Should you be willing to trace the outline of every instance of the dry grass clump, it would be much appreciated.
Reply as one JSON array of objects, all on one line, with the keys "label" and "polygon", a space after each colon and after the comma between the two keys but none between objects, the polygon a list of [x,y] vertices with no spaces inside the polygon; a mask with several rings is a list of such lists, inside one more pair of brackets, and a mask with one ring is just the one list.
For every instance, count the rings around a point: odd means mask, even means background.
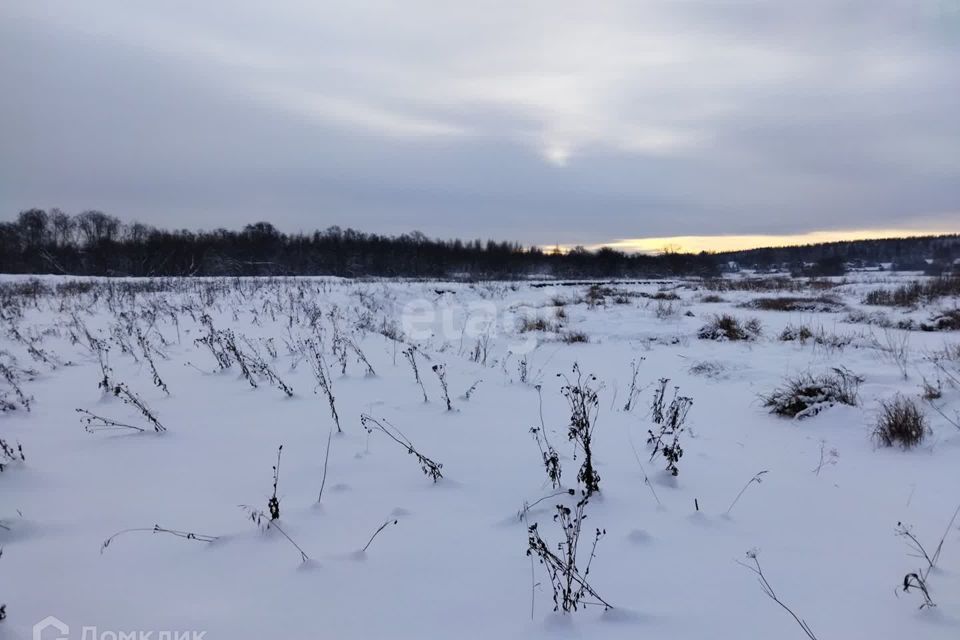
[{"label": "dry grass clump", "polygon": [[664,320],[676,317],[679,315],[679,307],[671,301],[663,299],[658,299],[655,307],[654,308],[654,314],[657,319]]},{"label": "dry grass clump", "polygon": [[782,296],[770,298],[756,298],[740,305],[741,307],[769,311],[794,312],[837,312],[844,309],[843,303],[836,299],[829,296],[805,297]]},{"label": "dry grass clump", "polygon": [[913,399],[897,394],[893,399],[881,402],[881,407],[873,435],[878,444],[885,447],[891,447],[897,445],[905,449],[910,449],[922,443],[929,430],[925,414],[917,402]]},{"label": "dry grass clump", "polygon": [[960,330],[960,308],[954,308],[942,312],[932,317],[929,323],[920,323],[920,329],[924,331],[953,331]]},{"label": "dry grass clump", "polygon": [[796,341],[802,343],[802,344],[813,338],[814,332],[806,325],[801,325],[795,326],[788,324],[782,331],[778,338],[781,341]]},{"label": "dry grass clump", "polygon": [[744,321],[728,314],[715,315],[698,330],[698,339],[737,341],[751,341],[759,337],[762,331],[761,323],[755,318],[750,318]]},{"label": "dry grass clump", "polygon": [[679,300],[682,298],[679,295],[672,291],[659,291],[653,294],[641,293],[640,295],[645,298],[656,300],[673,301]]},{"label": "dry grass clump", "polygon": [[778,336],[779,340],[785,342],[795,341],[805,345],[808,341],[817,346],[826,348],[830,350],[839,350],[851,344],[854,340],[854,336],[828,333],[822,327],[816,330],[811,329],[809,326],[802,324],[796,326],[788,324]]},{"label": "dry grass clump", "polygon": [[837,281],[813,279],[806,280],[787,277],[765,277],[761,278],[722,278],[707,280],[703,283],[704,288],[715,291],[791,292],[803,292],[812,289],[830,289],[845,283],[841,281]]},{"label": "dry grass clump", "polygon": [[543,318],[538,317],[536,318],[523,318],[519,327],[519,332],[532,332],[536,331],[543,332],[547,332],[556,331],[558,327]]},{"label": "dry grass clump", "polygon": [[905,330],[912,330],[916,328],[914,320],[910,318],[901,318],[894,321],[881,311],[877,311],[870,313],[865,312],[861,310],[853,310],[846,315],[844,322],[871,325],[883,328],[895,328]]},{"label": "dry grass clump", "polygon": [[816,415],[825,409],[838,404],[853,406],[858,405],[858,390],[863,378],[842,367],[834,367],[830,372],[817,375],[806,373],[786,378],[781,386],[770,393],[760,397],[763,403],[773,414],[799,419],[805,419]]},{"label": "dry grass clump", "polygon": [[560,334],[560,339],[563,343],[568,344],[587,343],[589,342],[589,338],[587,334],[581,331],[577,331],[571,330],[572,331],[567,331]]},{"label": "dry grass clump", "polygon": [[727,366],[722,362],[714,360],[697,361],[687,370],[691,374],[711,378],[718,378],[724,376],[727,371]]},{"label": "dry grass clump", "polygon": [[633,298],[638,297],[639,294],[621,289],[599,284],[593,284],[588,289],[586,293],[585,300],[590,308],[607,304],[608,299],[615,304],[629,304]]},{"label": "dry grass clump", "polygon": [[914,281],[892,289],[876,289],[867,293],[863,300],[864,304],[906,307],[914,307],[922,303],[928,303],[942,297],[955,296],[960,296],[960,275],[949,276],[934,278],[924,281]]}]

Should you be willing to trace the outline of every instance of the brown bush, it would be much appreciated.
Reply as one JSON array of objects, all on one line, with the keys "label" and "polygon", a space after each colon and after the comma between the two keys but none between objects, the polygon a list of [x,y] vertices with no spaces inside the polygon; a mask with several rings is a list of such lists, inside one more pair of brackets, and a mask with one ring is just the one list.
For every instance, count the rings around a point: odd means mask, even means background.
[{"label": "brown bush", "polygon": [[916,401],[898,394],[890,401],[881,401],[881,410],[873,434],[874,438],[881,446],[888,447],[898,445],[905,449],[913,448],[922,442],[929,431],[925,414]]}]

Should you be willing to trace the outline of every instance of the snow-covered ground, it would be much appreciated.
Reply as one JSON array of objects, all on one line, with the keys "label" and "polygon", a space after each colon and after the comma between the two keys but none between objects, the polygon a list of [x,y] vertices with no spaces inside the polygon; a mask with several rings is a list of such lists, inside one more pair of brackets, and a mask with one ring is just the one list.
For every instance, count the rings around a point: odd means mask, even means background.
[{"label": "snow-covered ground", "polygon": [[[932,553],[960,502],[960,431],[947,420],[960,406],[960,392],[943,379],[942,415],[923,402],[932,432],[916,449],[879,448],[871,438],[880,401],[899,392],[918,399],[923,378],[937,380],[932,354],[960,341],[957,332],[904,331],[845,321],[850,310],[878,311],[859,303],[865,290],[897,284],[905,276],[872,273],[849,276],[838,288],[803,292],[709,291],[692,282],[613,283],[601,300],[590,300],[587,284],[403,282],[358,282],[333,279],[170,281],[159,292],[124,293],[129,282],[53,295],[4,298],[0,345],[31,405],[0,414],[0,439],[22,445],[26,460],[7,465],[0,477],[0,604],[7,604],[0,638],[28,638],[35,622],[56,615],[78,640],[85,626],[104,632],[204,631],[206,640],[249,638],[804,638],[802,628],[762,590],[745,554],[753,549],[775,593],[820,638],[960,638],[960,522],[954,522],[926,584],[937,607],[920,609],[922,594],[897,592],[907,574],[927,568],[895,530],[902,521]],[[530,523],[551,546],[562,539],[554,505],[576,503],[575,496],[539,500],[553,493],[531,428],[542,426],[561,458],[563,487],[575,489],[582,455],[566,437],[571,415],[561,389],[574,364],[596,378],[599,402],[592,447],[601,489],[588,502],[579,562],[586,564],[596,528],[604,529],[587,580],[612,609],[591,606],[570,614],[555,613],[546,568],[526,555]],[[758,397],[778,386],[784,376],[842,366],[863,377],[859,406],[837,405],[801,422],[771,415]],[[676,478],[647,444],[653,394],[660,377],[692,400]],[[235,362],[223,371],[202,339],[231,329],[241,351],[261,359],[294,392],[291,398],[263,372],[251,371],[255,389]],[[717,312],[761,320],[763,335],[751,342],[700,340],[697,331]],[[825,295],[836,295],[848,308],[831,312],[760,311],[737,306],[757,297]],[[121,383],[143,401],[167,430],[156,434],[136,407],[101,389],[96,343],[107,353],[110,388]],[[363,429],[361,413],[402,431],[419,453],[442,465],[442,479],[433,483],[407,449],[380,431]],[[324,356],[343,433],[338,434],[303,340],[311,337]],[[788,323],[843,337],[841,347],[778,340]],[[88,431],[79,409],[145,430]],[[279,445],[279,520],[266,527]],[[926,321],[934,308],[904,312],[879,307],[892,320]],[[453,410],[448,412],[433,364],[444,366]],[[156,383],[136,330],[143,335],[168,395]],[[154,526],[216,538],[212,543],[149,530]],[[422,391],[403,349],[415,344]],[[540,318],[547,330],[521,331],[522,323]],[[265,512],[259,528],[240,504]],[[109,535],[134,527],[148,530],[120,535],[103,549]],[[638,392],[628,411],[633,362]],[[0,380],[9,402],[22,405],[7,382]],[[766,472],[729,508],[749,480]],[[578,331],[588,342],[565,342]],[[391,522],[362,553],[372,534]],[[345,375],[337,354],[346,353]]]}]

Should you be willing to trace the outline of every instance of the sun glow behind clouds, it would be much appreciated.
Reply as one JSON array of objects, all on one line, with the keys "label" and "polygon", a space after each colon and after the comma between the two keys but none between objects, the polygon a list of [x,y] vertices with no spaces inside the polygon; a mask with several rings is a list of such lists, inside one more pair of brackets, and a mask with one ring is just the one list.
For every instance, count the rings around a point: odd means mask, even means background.
[{"label": "sun glow behind clouds", "polygon": [[[769,235],[731,235],[659,237],[620,239],[609,242],[586,246],[587,249],[594,250],[605,247],[633,253],[660,253],[667,249],[679,252],[697,253],[702,251],[715,252],[733,251],[764,247],[775,247],[844,241],[907,237],[960,233],[960,228],[951,230],[937,229],[920,230],[908,229],[884,229],[817,231],[799,234]],[[561,251],[569,251],[574,245],[559,245]],[[548,251],[556,247],[545,247]]]}]

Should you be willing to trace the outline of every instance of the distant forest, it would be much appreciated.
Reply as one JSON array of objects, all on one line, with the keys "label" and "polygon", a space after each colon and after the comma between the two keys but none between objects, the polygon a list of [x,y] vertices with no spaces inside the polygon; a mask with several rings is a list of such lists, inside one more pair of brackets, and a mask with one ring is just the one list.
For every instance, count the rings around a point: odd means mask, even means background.
[{"label": "distant forest", "polygon": [[920,270],[935,275],[951,269],[960,257],[960,234],[848,241],[781,247],[762,248],[716,254],[724,260],[735,262],[745,267],[765,269],[791,267],[801,264],[821,264],[842,262],[850,266],[868,267],[888,263],[896,270]]},{"label": "distant forest", "polygon": [[841,274],[847,263],[866,265],[887,262],[929,269],[928,258],[947,266],[960,255],[960,235],[848,242],[714,254],[665,253],[660,255],[630,254],[606,248],[591,252],[581,248],[562,253],[508,242],[429,239],[419,231],[392,237],[336,227],[311,233],[283,234],[267,221],[249,224],[239,231],[220,229],[209,231],[165,230],[138,223],[127,223],[97,210],[70,215],[59,210],[29,209],[20,213],[14,222],[0,222],[0,273],[154,277],[186,276],[308,275],[471,278],[545,277],[568,278],[611,278],[689,275],[712,276],[735,265],[765,269],[786,268],[817,275]]}]

